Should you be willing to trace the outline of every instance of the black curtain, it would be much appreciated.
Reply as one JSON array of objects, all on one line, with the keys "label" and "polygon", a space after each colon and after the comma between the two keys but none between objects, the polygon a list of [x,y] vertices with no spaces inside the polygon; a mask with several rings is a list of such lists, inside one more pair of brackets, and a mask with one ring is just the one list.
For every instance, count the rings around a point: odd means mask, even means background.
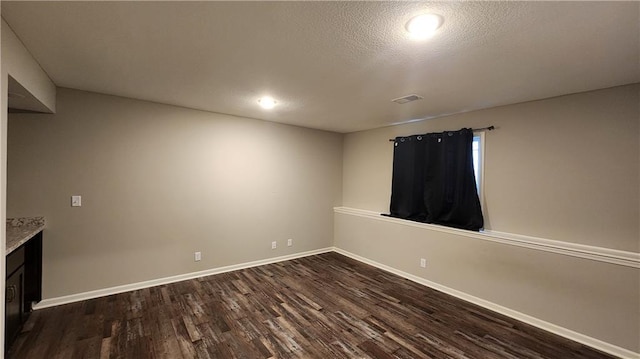
[{"label": "black curtain", "polygon": [[460,129],[462,130],[395,138],[394,146],[393,173],[390,216],[405,219],[477,231],[483,228],[483,218],[477,192],[473,164],[472,149],[473,133],[471,129]]}]

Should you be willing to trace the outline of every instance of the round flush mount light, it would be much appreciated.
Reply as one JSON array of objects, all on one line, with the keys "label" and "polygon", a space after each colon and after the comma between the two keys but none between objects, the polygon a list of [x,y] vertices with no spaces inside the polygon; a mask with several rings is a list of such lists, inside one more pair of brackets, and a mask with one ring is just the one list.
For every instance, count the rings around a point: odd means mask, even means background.
[{"label": "round flush mount light", "polygon": [[443,17],[439,15],[429,13],[431,14],[424,14],[416,16],[411,19],[406,23],[405,27],[408,32],[413,38],[420,39],[424,39],[429,37],[433,35],[438,28],[441,27],[444,21]]},{"label": "round flush mount light", "polygon": [[271,109],[275,106],[277,102],[272,97],[268,96],[264,96],[258,100],[259,105],[263,108],[266,109]]}]

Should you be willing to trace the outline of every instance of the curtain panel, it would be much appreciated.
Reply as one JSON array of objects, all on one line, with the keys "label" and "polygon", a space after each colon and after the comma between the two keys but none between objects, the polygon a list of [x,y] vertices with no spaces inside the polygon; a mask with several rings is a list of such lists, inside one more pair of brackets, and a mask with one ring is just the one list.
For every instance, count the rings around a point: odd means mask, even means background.
[{"label": "curtain panel", "polygon": [[449,131],[438,133],[430,133],[405,137],[397,137],[394,142],[393,172],[390,216],[415,221],[477,231],[483,228],[484,223],[474,175],[472,147],[473,133],[471,129],[464,128],[458,131]]}]

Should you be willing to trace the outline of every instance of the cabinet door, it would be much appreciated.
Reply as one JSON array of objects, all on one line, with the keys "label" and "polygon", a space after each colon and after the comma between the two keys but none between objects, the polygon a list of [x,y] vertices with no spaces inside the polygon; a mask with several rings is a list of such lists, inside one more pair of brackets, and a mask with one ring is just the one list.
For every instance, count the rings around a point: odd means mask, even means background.
[{"label": "cabinet door", "polygon": [[18,334],[22,324],[23,300],[24,267],[21,267],[6,279],[5,308],[5,350],[8,350],[11,344]]},{"label": "cabinet door", "polygon": [[32,304],[41,301],[42,293],[41,285],[42,281],[42,231],[41,231],[28,241],[24,246],[25,247],[24,272],[25,279],[24,284],[24,291],[23,320],[26,320],[32,309]]}]

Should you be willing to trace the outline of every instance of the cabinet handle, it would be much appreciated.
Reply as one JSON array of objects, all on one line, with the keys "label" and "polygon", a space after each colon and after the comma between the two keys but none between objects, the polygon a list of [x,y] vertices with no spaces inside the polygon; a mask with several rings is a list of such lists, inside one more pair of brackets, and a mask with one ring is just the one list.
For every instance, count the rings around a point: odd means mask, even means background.
[{"label": "cabinet handle", "polygon": [[10,303],[15,299],[16,295],[16,286],[14,285],[12,285],[7,287],[6,298],[6,302],[9,303]]}]

